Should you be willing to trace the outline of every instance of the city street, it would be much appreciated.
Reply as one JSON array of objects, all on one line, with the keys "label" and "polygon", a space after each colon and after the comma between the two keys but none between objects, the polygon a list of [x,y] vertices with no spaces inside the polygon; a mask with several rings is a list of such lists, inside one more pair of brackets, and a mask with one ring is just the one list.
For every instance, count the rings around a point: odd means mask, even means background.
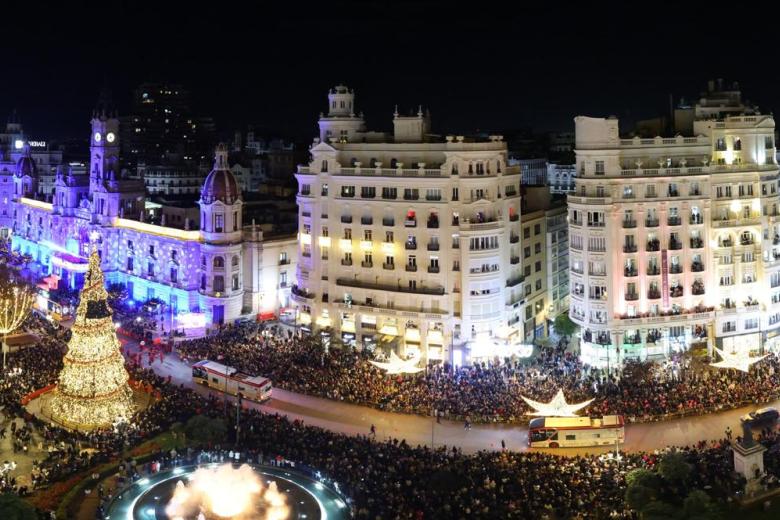
[{"label": "city street", "polygon": [[[523,426],[500,424],[474,424],[470,430],[465,430],[462,423],[443,420],[438,425],[433,419],[414,415],[386,412],[367,407],[314,397],[274,388],[272,399],[264,405],[244,400],[245,405],[269,413],[279,413],[308,424],[351,435],[368,434],[373,423],[379,439],[390,437],[406,439],[407,443],[430,445],[432,436],[435,445],[458,446],[466,452],[500,449],[502,439],[511,450],[528,450],[527,428]],[[743,408],[712,414],[652,423],[631,424],[626,427],[626,442],[622,448],[631,451],[643,451],[659,449],[672,445],[690,445],[702,440],[717,440],[725,437],[724,430],[729,426],[735,437],[741,433],[739,417],[757,407]],[[192,383],[190,368],[174,353],[166,356],[163,362],[155,361],[151,366],[161,377],[170,375],[174,383],[191,387],[201,394],[220,393]],[[574,448],[547,450],[551,453],[571,455],[614,451],[614,445],[598,448]],[[137,342],[128,342],[132,351],[137,351]],[[234,403],[233,397],[227,396],[229,402]],[[772,405],[780,406],[780,400]]]}]

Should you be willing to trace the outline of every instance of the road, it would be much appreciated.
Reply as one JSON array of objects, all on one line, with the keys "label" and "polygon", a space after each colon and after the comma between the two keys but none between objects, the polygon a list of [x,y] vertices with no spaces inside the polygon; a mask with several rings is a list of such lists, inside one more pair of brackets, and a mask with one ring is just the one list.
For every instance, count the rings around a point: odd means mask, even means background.
[{"label": "road", "polygon": [[[244,401],[246,406],[270,413],[279,413],[315,426],[350,435],[369,434],[371,424],[375,425],[378,439],[394,437],[413,445],[421,444],[430,445],[432,437],[434,445],[458,446],[465,452],[500,449],[502,439],[509,450],[528,451],[528,430],[525,426],[500,424],[474,424],[470,430],[465,430],[462,423],[443,420],[438,424],[431,418],[399,413],[385,412],[368,407],[319,398],[275,388],[272,399],[264,404]],[[703,440],[718,440],[723,438],[726,427],[730,427],[735,437],[741,433],[739,417],[756,407],[745,407],[719,413],[652,423],[630,424],[626,428],[624,451],[650,451],[672,445],[688,445]],[[163,362],[154,361],[152,367],[157,374],[171,377],[174,383],[183,384],[204,395],[222,394],[192,383],[190,366],[183,363],[174,352],[166,356]],[[562,448],[546,451],[563,455],[581,455],[587,453],[604,453],[614,450],[614,446],[582,448]],[[134,352],[137,345],[131,341],[126,345]],[[780,400],[770,405],[780,407]],[[229,403],[234,402],[232,397],[227,396]]]}]

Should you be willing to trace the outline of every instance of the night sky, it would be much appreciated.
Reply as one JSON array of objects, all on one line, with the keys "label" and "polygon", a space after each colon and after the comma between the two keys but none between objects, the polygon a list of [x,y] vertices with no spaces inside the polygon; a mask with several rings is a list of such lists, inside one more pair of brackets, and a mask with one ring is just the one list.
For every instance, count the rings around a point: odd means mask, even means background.
[{"label": "night sky", "polygon": [[314,4],[260,0],[247,5],[222,1],[200,8],[195,0],[174,6],[161,0],[151,3],[112,1],[39,3],[21,2],[4,7],[3,46],[0,119],[16,107],[31,139],[82,136],[101,86],[108,82],[121,113],[127,113],[133,88],[147,80],[181,83],[193,92],[195,112],[215,117],[220,132],[229,136],[234,128],[253,122],[259,129],[307,139],[315,134],[316,115],[326,108],[326,89],[342,81],[357,90],[357,103],[373,128],[388,128],[395,103],[404,111],[422,104],[431,110],[436,132],[464,132],[532,127],[538,130],[571,130],[573,116],[583,114],[637,119],[667,110],[669,93],[695,98],[711,77],[739,81],[746,96],[768,112],[780,103],[774,13],[757,4],[748,11],[737,5],[681,8],[682,2],[625,2],[612,7],[593,2],[576,2],[577,8],[543,1],[531,8],[526,1],[507,8],[496,2],[473,2],[467,10],[458,2],[365,1],[361,2],[328,1]]}]

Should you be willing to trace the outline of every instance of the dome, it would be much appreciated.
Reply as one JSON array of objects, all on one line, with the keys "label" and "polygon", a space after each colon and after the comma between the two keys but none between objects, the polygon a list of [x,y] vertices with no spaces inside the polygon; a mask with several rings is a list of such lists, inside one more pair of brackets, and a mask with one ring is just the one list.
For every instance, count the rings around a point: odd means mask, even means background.
[{"label": "dome", "polygon": [[201,193],[201,200],[203,203],[210,204],[216,201],[220,201],[226,204],[234,204],[241,196],[239,186],[228,165],[228,153],[227,148],[224,144],[220,144],[216,150],[216,158],[214,167],[205,179]]},{"label": "dome", "polygon": [[17,162],[15,172],[17,177],[22,177],[27,176],[34,177],[37,172],[37,168],[34,159],[30,156],[29,145],[26,145],[24,153]]}]

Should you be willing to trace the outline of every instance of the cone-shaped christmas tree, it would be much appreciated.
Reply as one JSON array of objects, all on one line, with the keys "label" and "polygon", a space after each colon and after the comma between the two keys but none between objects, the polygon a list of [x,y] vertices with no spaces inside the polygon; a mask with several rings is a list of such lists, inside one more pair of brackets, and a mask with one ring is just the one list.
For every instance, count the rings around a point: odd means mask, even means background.
[{"label": "cone-shaped christmas tree", "polygon": [[89,259],[89,264],[74,324],[71,329],[72,335],[54,396],[51,403],[51,413],[55,420],[77,429],[89,429],[110,425],[118,421],[129,420],[134,413],[133,396],[128,383],[128,376],[112,319],[112,313],[107,302],[107,293],[97,251],[93,251]]}]

